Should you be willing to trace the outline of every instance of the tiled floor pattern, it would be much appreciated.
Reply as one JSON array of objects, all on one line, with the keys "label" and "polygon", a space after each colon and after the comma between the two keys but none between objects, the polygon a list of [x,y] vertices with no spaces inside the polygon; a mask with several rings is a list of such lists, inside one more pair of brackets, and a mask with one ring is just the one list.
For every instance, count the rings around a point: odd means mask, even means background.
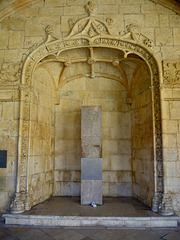
[{"label": "tiled floor pattern", "polygon": [[161,240],[180,240],[180,227],[174,228],[170,228],[162,229],[158,228],[144,229],[135,229],[113,228],[100,228],[96,227],[92,228],[64,228],[58,227],[60,228],[33,227],[23,226],[25,227],[19,226],[8,226],[1,223],[0,226],[0,239],[3,240],[62,240]]}]

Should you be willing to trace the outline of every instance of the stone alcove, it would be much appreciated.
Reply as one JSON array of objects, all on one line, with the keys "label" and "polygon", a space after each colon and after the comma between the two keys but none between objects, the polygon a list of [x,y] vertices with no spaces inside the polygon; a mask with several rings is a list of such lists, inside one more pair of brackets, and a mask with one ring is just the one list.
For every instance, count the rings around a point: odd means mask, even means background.
[{"label": "stone alcove", "polygon": [[[112,36],[103,22],[95,19],[90,8],[89,17],[82,19],[82,27],[80,33],[76,23],[68,37],[59,40],[54,38],[51,31],[47,28],[47,40],[33,50],[28,56],[25,62],[22,74],[20,123],[17,182],[15,197],[10,209],[15,213],[30,209],[34,205],[46,199],[52,195],[79,195],[79,170],[78,160],[80,163],[79,133],[80,105],[101,105],[104,109],[104,137],[103,141],[104,163],[104,195],[123,196],[134,196],[151,205],[154,211],[158,211],[158,207],[161,202],[164,191],[163,186],[163,173],[160,100],[159,83],[160,74],[158,65],[150,48],[152,43],[143,36],[138,35],[137,40],[133,25],[129,26],[127,32],[122,36]],[[71,150],[71,156],[66,155]],[[116,101],[120,101],[119,106]],[[117,149],[112,150],[112,146]],[[123,167],[123,163],[128,164]]]}]

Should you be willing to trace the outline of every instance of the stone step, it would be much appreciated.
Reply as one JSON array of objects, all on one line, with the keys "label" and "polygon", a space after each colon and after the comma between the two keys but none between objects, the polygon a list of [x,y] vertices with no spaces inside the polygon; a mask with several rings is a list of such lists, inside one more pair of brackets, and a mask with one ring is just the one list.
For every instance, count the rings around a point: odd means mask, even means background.
[{"label": "stone step", "polygon": [[93,217],[71,216],[60,216],[38,215],[33,215],[13,214],[3,214],[3,216],[5,220],[5,224],[20,225],[43,226],[49,226],[53,227],[53,226],[76,227],[92,227],[96,226],[109,227],[114,227],[137,228],[142,228],[161,227],[159,228],[168,227],[177,227],[178,222],[180,221],[180,217],[173,216],[161,217]]}]

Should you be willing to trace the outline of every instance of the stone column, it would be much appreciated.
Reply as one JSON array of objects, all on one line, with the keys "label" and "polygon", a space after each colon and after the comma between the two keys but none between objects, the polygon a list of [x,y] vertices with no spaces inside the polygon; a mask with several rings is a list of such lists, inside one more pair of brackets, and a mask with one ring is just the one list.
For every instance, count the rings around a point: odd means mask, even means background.
[{"label": "stone column", "polygon": [[91,204],[89,203],[94,202],[102,204],[102,106],[83,106],[81,109],[81,145],[82,149],[81,168],[81,204],[84,205]]}]

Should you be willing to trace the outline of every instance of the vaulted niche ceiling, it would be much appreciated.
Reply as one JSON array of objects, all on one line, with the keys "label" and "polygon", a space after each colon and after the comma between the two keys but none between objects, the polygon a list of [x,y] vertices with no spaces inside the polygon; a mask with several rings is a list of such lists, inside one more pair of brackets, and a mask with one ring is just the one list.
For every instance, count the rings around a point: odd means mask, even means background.
[{"label": "vaulted niche ceiling", "polygon": [[138,56],[134,54],[129,54],[126,58],[124,57],[125,53],[123,51],[107,48],[88,47],[90,48],[73,49],[64,51],[60,53],[48,56],[40,61],[37,68],[45,68],[49,74],[56,92],[56,104],[60,103],[58,97],[58,92],[62,87],[63,85],[73,80],[84,77],[95,78],[101,77],[106,78],[117,81],[124,86],[127,92],[127,103],[130,104],[132,103],[132,85],[138,71],[142,65],[147,69],[147,66],[143,59]]}]

